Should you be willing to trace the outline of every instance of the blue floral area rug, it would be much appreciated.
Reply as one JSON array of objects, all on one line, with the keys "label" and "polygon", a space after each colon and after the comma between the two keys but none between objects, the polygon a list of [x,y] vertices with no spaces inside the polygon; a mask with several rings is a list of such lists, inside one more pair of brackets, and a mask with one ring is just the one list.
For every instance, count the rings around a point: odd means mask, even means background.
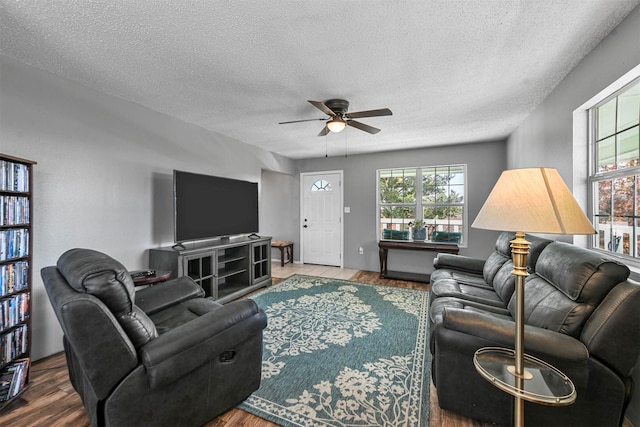
[{"label": "blue floral area rug", "polygon": [[351,282],[342,280],[296,275],[251,297],[267,313],[268,325],[264,332],[262,380],[259,390],[241,404],[239,408],[284,426],[428,426],[430,354],[427,347],[428,333],[428,292]]}]

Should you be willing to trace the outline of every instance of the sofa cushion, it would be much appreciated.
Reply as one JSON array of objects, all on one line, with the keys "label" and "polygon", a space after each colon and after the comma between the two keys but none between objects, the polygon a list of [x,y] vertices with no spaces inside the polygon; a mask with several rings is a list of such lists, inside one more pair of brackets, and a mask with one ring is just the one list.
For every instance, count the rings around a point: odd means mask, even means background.
[{"label": "sofa cushion", "polygon": [[[536,273],[527,278],[524,293],[525,320],[527,324],[563,333],[579,339],[585,322],[614,286],[628,278],[630,273],[628,267],[621,263],[600,253],[562,242],[552,242],[541,252],[535,267]],[[514,318],[516,311],[515,293],[509,304],[509,310]]]},{"label": "sofa cushion", "polygon": [[499,297],[494,290],[488,287],[484,287],[469,285],[450,279],[443,279],[432,283],[431,290],[431,298],[450,297],[455,297],[463,300],[474,301],[485,304],[504,308],[506,304]]},{"label": "sofa cushion", "polygon": [[126,268],[120,263],[107,255],[97,251],[86,249],[77,248],[69,250],[61,255],[57,263],[57,268],[72,288],[78,292],[90,294],[98,298],[117,316],[131,312],[134,304],[134,284]]},{"label": "sofa cushion", "polygon": [[429,309],[429,315],[430,347],[433,354],[435,343],[433,333],[437,324],[441,323],[443,320],[444,312],[448,309],[461,309],[486,313],[497,316],[502,317],[510,316],[510,314],[506,309],[501,307],[483,304],[481,302],[471,301],[453,297],[438,297],[431,301]]},{"label": "sofa cushion", "polygon": [[115,316],[136,349],[140,348],[151,340],[157,337],[158,333],[151,319],[140,309],[134,304],[135,292],[134,284],[127,270],[122,264],[105,254],[94,250],[76,248],[66,252],[58,259],[57,268],[73,289],[79,292],[92,295],[102,301]]},{"label": "sofa cushion", "polygon": [[569,298],[574,301],[582,302],[592,305],[598,305],[615,285],[626,280],[630,274],[628,267],[621,263],[600,253],[582,248],[564,242],[553,242],[542,251],[535,266],[536,273],[543,277]]},{"label": "sofa cushion", "polygon": [[509,312],[506,308],[484,304],[476,301],[471,301],[453,297],[440,297],[433,300],[430,304],[430,308],[429,313],[431,326],[430,330],[433,330],[434,325],[442,321],[443,312],[448,308],[455,308],[479,310],[485,312],[505,316],[510,316]]},{"label": "sofa cushion", "polygon": [[[502,232],[496,241],[495,251],[489,258],[485,264],[484,276],[487,283],[492,283],[494,276],[506,260],[512,259],[511,245],[511,241],[515,239],[515,233],[509,232]],[[526,235],[525,239],[530,242],[530,246],[527,261],[527,268],[529,272],[535,271],[535,266],[541,253],[552,241],[548,239],[531,235]]]},{"label": "sofa cushion", "polygon": [[209,298],[195,298],[178,303],[165,310],[149,315],[160,335],[167,332],[206,314],[212,311],[219,309],[222,305]]},{"label": "sofa cushion", "polygon": [[491,289],[491,286],[486,283],[481,275],[449,269],[437,269],[430,275],[430,282],[432,285],[442,280],[450,280],[469,285]]},{"label": "sofa cushion", "polygon": [[553,242],[553,240],[551,240],[531,235],[526,235],[525,239],[530,242],[530,246],[527,261],[527,269],[530,274],[535,271],[537,262],[541,253],[547,246]]},{"label": "sofa cushion", "polygon": [[492,283],[493,289],[500,301],[502,301],[502,306],[506,307],[513,294],[515,287],[515,277],[513,274],[513,260],[507,260],[495,275]]},{"label": "sofa cushion", "polygon": [[[534,273],[526,278],[524,289],[524,319],[526,324],[566,334],[578,338],[585,321],[589,314],[593,311],[593,307],[583,303],[576,302],[570,299],[554,286],[538,274]],[[508,308],[512,316],[516,318],[516,294],[514,293],[509,303]]]},{"label": "sofa cushion", "polygon": [[631,375],[638,361],[638,349],[640,345],[640,294],[640,284],[629,280],[616,286],[596,309],[585,325],[582,333],[581,340],[587,348],[591,356],[606,361],[611,366],[622,376],[626,377]]},{"label": "sofa cushion", "polygon": [[478,275],[482,275],[483,268],[486,260],[457,254],[438,253],[433,261],[433,265],[436,270],[443,270],[441,269],[451,270]]},{"label": "sofa cushion", "polygon": [[508,232],[501,233],[496,241],[495,250],[488,258],[485,262],[483,270],[483,276],[486,283],[491,284],[498,270],[503,266],[505,262],[511,259],[511,246],[510,241],[515,238],[515,234]]},{"label": "sofa cushion", "polygon": [[124,329],[135,348],[138,349],[153,339],[158,337],[158,333],[151,319],[138,307],[135,305],[132,311],[118,316],[117,320]]},{"label": "sofa cushion", "polygon": [[[535,266],[536,272],[527,278],[524,291],[525,320],[526,324],[560,332],[579,339],[585,323],[596,308],[615,286],[628,278],[630,271],[625,265],[600,253],[562,242],[552,242],[542,251]],[[514,318],[516,311],[515,295],[509,303],[509,310]]]},{"label": "sofa cushion", "polygon": [[498,252],[494,252],[486,259],[483,270],[483,278],[486,283],[491,284],[495,276],[499,270],[510,258]]},{"label": "sofa cushion", "polygon": [[511,258],[511,241],[515,239],[515,233],[511,232],[501,232],[496,240],[495,247],[495,252],[497,252],[508,258]]}]

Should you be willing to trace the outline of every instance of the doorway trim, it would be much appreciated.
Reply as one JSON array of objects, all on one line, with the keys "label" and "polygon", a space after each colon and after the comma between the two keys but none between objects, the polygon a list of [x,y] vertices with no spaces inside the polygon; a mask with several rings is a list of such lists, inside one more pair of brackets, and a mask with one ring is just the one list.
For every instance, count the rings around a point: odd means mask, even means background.
[{"label": "doorway trim", "polygon": [[331,170],[329,171],[317,171],[300,173],[300,221],[299,225],[300,243],[300,263],[304,265],[304,236],[303,229],[304,207],[304,178],[307,176],[333,174],[339,174],[340,186],[339,184],[340,191],[339,195],[340,211],[340,268],[344,268],[344,170]]}]

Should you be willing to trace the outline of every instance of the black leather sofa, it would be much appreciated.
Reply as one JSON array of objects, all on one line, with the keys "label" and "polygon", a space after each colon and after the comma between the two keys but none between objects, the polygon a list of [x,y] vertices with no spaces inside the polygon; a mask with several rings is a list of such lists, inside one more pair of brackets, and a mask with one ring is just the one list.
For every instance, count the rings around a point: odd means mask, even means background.
[{"label": "black leather sofa", "polygon": [[252,300],[241,300],[223,306],[204,296],[204,291],[188,277],[182,277],[135,292],[133,282],[126,269],[117,261],[102,253],[86,249],[73,249],[61,255],[56,266],[46,267],[41,272],[50,301],[64,333],[63,343],[71,382],[81,398],[92,426],[199,426],[236,405],[259,387],[261,375],[262,345],[262,332],[266,325],[266,316]]},{"label": "black leather sofa", "polygon": [[[624,412],[633,393],[632,371],[640,356],[640,284],[628,279],[630,272],[625,265],[603,254],[565,243],[527,236],[532,245],[528,262],[529,275],[525,287],[525,353],[548,362],[568,375],[576,387],[577,400],[570,406],[550,406],[525,402],[525,426],[621,426]],[[430,348],[432,355],[432,377],[441,407],[469,417],[502,425],[511,425],[513,421],[513,398],[493,385],[478,374],[472,361],[475,351],[483,347],[515,347],[515,316],[514,279],[510,273],[513,266],[508,242],[514,238],[514,233],[502,233],[497,240],[496,249],[486,261],[457,255],[439,254],[434,261],[435,270],[431,277]]]}]

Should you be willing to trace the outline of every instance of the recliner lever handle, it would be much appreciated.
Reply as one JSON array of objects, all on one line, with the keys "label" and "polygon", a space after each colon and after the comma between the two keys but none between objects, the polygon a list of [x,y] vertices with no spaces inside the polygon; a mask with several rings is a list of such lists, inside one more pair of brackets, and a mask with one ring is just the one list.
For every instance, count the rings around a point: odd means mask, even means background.
[{"label": "recliner lever handle", "polygon": [[234,350],[227,350],[222,352],[219,356],[219,361],[223,363],[227,363],[232,362],[235,357],[236,353]]}]

